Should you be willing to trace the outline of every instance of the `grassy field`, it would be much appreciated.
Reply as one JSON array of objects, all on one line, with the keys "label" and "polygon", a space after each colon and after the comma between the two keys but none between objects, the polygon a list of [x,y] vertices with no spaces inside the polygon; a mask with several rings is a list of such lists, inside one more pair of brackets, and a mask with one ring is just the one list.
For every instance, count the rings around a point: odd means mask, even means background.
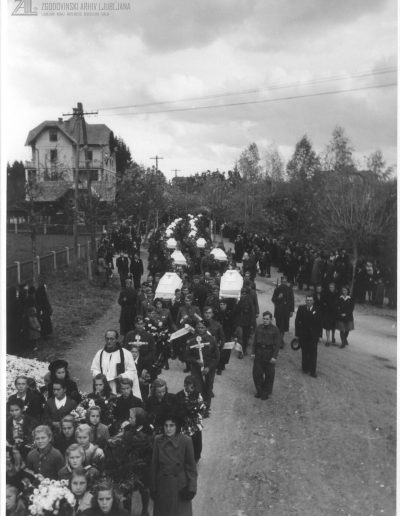
[{"label": "grassy field", "polygon": [[[15,260],[22,262],[31,260],[32,256],[31,251],[31,239],[29,233],[22,233],[18,234],[12,233],[7,233],[7,264],[13,264]],[[55,251],[63,249],[66,247],[73,247],[73,235],[37,235],[37,255],[42,256],[50,253],[50,251]],[[91,238],[87,235],[79,236],[79,243],[84,243],[86,242]]]}]

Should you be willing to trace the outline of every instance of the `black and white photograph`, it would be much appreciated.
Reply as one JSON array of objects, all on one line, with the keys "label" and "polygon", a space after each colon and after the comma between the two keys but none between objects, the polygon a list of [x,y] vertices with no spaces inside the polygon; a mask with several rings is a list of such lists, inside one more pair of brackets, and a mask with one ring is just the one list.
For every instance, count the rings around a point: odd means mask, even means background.
[{"label": "black and white photograph", "polygon": [[1,5],[1,117],[2,273],[2,395],[1,514],[16,516],[395,516],[397,507],[397,143],[398,5],[394,0],[8,0]]}]

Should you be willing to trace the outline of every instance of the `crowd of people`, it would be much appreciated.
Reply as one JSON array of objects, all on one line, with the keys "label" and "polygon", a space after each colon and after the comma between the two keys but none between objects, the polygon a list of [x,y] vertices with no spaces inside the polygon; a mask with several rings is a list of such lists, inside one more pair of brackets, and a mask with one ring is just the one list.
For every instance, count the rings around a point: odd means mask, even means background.
[{"label": "crowd of people", "polygon": [[37,287],[27,283],[21,284],[17,287],[12,287],[7,290],[7,342],[12,343],[15,348],[23,348],[32,350],[36,350],[39,339],[43,338],[45,339],[52,334],[53,330],[52,321],[52,314],[53,312],[44,278],[39,276]]},{"label": "crowd of people", "polygon": [[[186,266],[175,266],[161,229],[150,236],[148,270],[146,278],[139,245],[123,230],[117,247],[109,235],[104,235],[99,248],[99,258],[104,258],[108,275],[118,271],[121,284],[119,329],[105,329],[104,346],[97,351],[91,363],[92,393],[83,393],[72,378],[66,361],[62,359],[51,362],[42,388],[38,389],[32,380],[23,376],[15,378],[16,392],[7,401],[7,506],[10,516],[27,514],[28,499],[23,497],[44,478],[66,480],[75,498],[75,505],[62,504],[59,514],[73,516],[125,515],[131,510],[135,491],[140,494],[143,516],[148,515],[150,498],[154,501],[154,516],[183,516],[192,514],[191,502],[197,491],[197,464],[201,458],[203,421],[210,417],[215,381],[230,364],[232,348],[238,350],[238,359],[251,355],[254,359],[252,370],[256,398],[266,400],[272,395],[276,363],[292,316],[295,320],[295,335],[302,352],[301,368],[304,373],[317,378],[317,347],[325,332],[327,346],[335,344],[335,331],[339,332],[341,349],[347,346],[349,333],[354,327],[354,302],[348,287],[351,272],[347,255],[341,252],[328,257],[310,247],[289,243],[284,253],[274,240],[242,231],[235,239],[234,252],[228,251],[226,261],[217,261],[211,252],[209,234],[203,232],[209,244],[202,250],[183,239],[180,248],[186,259]],[[260,313],[255,280],[257,275],[271,277],[271,265],[278,266],[282,275],[274,290],[271,300],[275,310],[262,312],[262,324],[256,325]],[[221,278],[227,269],[239,269],[244,279],[238,299],[220,297]],[[173,271],[180,277],[182,284],[168,301],[155,295],[163,273]],[[170,368],[170,360],[177,360],[184,375],[180,392],[171,393],[165,380],[160,377],[162,370]],[[295,282],[307,291],[305,304],[298,307],[296,315],[293,288]]]},{"label": "crowd of people", "polygon": [[226,224],[223,229],[223,234],[230,237],[235,247],[234,257],[240,257],[246,254],[246,258],[249,262],[248,266],[254,270],[259,269],[260,275],[269,277],[271,265],[277,267],[287,278],[290,283],[297,286],[300,290],[314,288],[317,284],[326,287],[333,281],[339,292],[343,285],[349,286],[353,282],[353,297],[358,304],[368,302],[377,306],[383,306],[386,297],[388,307],[396,308],[397,267],[389,264],[383,265],[376,259],[359,258],[355,264],[353,281],[353,267],[348,253],[345,249],[323,248],[314,245],[293,241],[283,237],[279,238],[274,238],[254,232],[241,231],[237,228]]}]

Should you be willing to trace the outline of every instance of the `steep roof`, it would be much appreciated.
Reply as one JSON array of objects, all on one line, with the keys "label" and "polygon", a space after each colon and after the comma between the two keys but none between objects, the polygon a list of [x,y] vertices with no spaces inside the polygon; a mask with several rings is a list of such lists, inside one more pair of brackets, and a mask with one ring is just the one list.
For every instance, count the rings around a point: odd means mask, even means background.
[{"label": "steep roof", "polygon": [[[57,128],[61,131],[75,144],[78,138],[78,125],[73,117],[64,121],[45,121],[40,124],[29,132],[25,145],[32,145],[44,129],[48,128]],[[108,145],[111,131],[105,124],[90,124],[86,123],[88,145]],[[82,144],[82,133],[79,129],[80,137],[80,143]]]},{"label": "steep roof", "polygon": [[34,202],[53,202],[57,200],[64,195],[68,190],[73,188],[73,182],[63,181],[46,181],[38,184],[38,190],[36,195],[34,195]]}]

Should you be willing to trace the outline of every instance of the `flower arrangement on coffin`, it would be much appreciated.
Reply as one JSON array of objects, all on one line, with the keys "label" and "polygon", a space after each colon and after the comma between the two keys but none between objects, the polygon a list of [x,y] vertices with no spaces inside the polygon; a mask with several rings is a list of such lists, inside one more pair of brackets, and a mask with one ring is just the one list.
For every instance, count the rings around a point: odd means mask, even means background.
[{"label": "flower arrangement on coffin", "polygon": [[30,515],[35,516],[44,516],[57,515],[65,505],[73,507],[75,503],[75,497],[68,488],[68,480],[62,480],[58,481],[45,478],[40,483],[38,487],[33,490],[33,494],[30,495],[29,499],[31,503],[29,510]]},{"label": "flower arrangement on coffin", "polygon": [[35,380],[38,387],[44,386],[44,382],[43,378],[48,371],[48,363],[39,361],[35,359],[31,359],[23,358],[12,355],[6,355],[7,381],[6,389],[7,393],[7,398],[15,392],[15,387],[14,382],[16,377],[20,375],[26,376]]},{"label": "flower arrangement on coffin", "polygon": [[202,420],[207,408],[200,393],[196,399],[191,396],[185,398],[185,404],[188,414],[184,418],[184,424],[182,428],[182,432],[186,435],[191,436],[197,432],[202,430],[203,428]]}]

